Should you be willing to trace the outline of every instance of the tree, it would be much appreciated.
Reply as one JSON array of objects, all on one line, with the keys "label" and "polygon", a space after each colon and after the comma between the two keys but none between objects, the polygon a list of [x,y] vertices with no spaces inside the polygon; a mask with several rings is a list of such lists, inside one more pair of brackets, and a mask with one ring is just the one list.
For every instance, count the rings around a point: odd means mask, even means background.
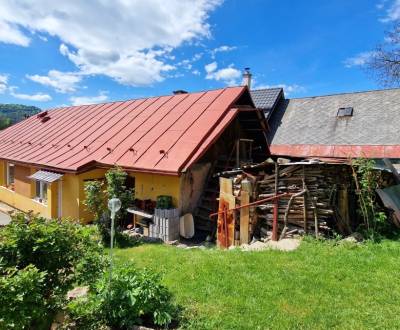
[{"label": "tree", "polygon": [[122,226],[122,222],[128,216],[127,208],[133,205],[134,199],[134,190],[127,187],[127,183],[128,173],[124,171],[121,167],[117,166],[108,170],[105,175],[106,180],[107,184],[107,199],[116,198],[120,199],[122,204],[121,210],[117,213],[116,217],[116,221],[118,226]]},{"label": "tree", "polygon": [[2,115],[0,115],[0,130],[4,129],[10,126],[11,126],[12,123],[10,118],[8,118]]},{"label": "tree", "polygon": [[377,46],[366,66],[368,71],[385,87],[400,86],[400,21],[393,26],[392,30],[386,32],[384,42]]},{"label": "tree", "polygon": [[98,221],[105,211],[106,207],[105,197],[103,191],[103,182],[99,180],[91,180],[84,183],[85,200],[83,202],[86,207],[86,209],[92,213],[95,221]]}]

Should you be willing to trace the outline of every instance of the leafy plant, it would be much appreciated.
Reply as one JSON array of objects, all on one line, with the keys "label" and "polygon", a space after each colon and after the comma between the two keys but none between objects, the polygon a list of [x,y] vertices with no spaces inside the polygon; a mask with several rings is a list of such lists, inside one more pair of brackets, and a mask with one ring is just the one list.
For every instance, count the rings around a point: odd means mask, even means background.
[{"label": "leafy plant", "polygon": [[358,212],[362,217],[364,222],[363,227],[365,234],[372,239],[374,239],[387,228],[388,223],[386,214],[380,209],[376,201],[376,189],[380,187],[381,179],[380,172],[375,170],[375,161],[371,159],[360,158],[353,161],[352,165],[353,171],[353,176],[355,180],[358,197],[359,208]]},{"label": "leafy plant", "polygon": [[[46,314],[50,315],[65,304],[65,294],[75,284],[92,284],[94,280],[102,274],[106,261],[103,254],[103,250],[96,227],[90,226],[83,226],[78,223],[69,220],[47,219],[33,215],[18,214],[13,217],[11,223],[0,230],[0,252],[2,269],[13,269],[17,272],[9,278],[19,279],[19,272],[28,268],[30,275],[36,275],[31,269],[35,269],[38,273],[37,278],[37,287],[29,289],[33,292],[31,297],[35,297],[35,292],[40,293],[45,302]],[[25,300],[16,296],[8,304],[17,304],[21,310],[29,309],[31,303],[25,304]],[[37,315],[33,307],[30,318],[35,319]],[[15,323],[19,315],[15,313]],[[45,285],[41,286],[42,281]]]},{"label": "leafy plant", "polygon": [[124,221],[128,216],[127,208],[133,204],[134,198],[134,190],[127,187],[127,182],[128,174],[119,167],[114,167],[107,171],[105,175],[106,181],[106,188],[104,191],[104,182],[97,180],[89,181],[85,183],[85,199],[84,203],[89,211],[93,214],[104,244],[108,244],[110,240],[110,230],[111,222],[107,211],[105,207],[105,201],[114,198],[119,198],[121,201],[121,209],[116,215],[115,223],[117,231],[115,235],[117,246],[132,246],[135,242],[125,235],[121,233],[121,230],[124,226]]},{"label": "leafy plant", "polygon": [[46,272],[40,272],[33,264],[19,270],[16,268],[0,268],[0,329],[24,329],[30,327],[34,321],[40,320],[46,318],[46,301],[44,296]]},{"label": "leafy plant", "polygon": [[120,211],[116,215],[116,223],[122,226],[121,221],[127,217],[127,208],[131,206],[134,200],[134,190],[127,187],[127,180],[128,176],[127,172],[123,171],[121,167],[117,166],[112,168],[106,172],[105,176],[107,184],[106,193],[108,199],[117,198],[121,200],[121,207]]},{"label": "leafy plant", "polygon": [[78,328],[87,329],[93,329],[97,327],[101,324],[109,326],[113,328],[128,328],[134,325],[146,323],[151,323],[161,326],[165,326],[169,324],[175,315],[176,309],[172,303],[172,297],[168,290],[161,284],[159,276],[146,270],[142,271],[137,270],[131,265],[127,264],[114,268],[112,280],[110,285],[108,276],[104,276],[96,285],[95,289],[88,297],[82,298],[72,302],[68,305],[68,312],[71,319],[75,320]]},{"label": "leafy plant", "polygon": [[104,187],[104,183],[99,180],[92,180],[85,182],[84,187],[85,197],[84,204],[89,212],[91,212],[94,216],[97,222],[106,210],[105,205],[105,197],[103,191]]}]

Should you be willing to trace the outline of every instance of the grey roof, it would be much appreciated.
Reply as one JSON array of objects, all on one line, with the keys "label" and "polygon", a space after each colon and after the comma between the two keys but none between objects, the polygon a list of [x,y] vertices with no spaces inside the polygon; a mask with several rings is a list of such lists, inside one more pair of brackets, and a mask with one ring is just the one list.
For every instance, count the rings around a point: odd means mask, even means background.
[{"label": "grey roof", "polygon": [[275,107],[281,97],[283,97],[283,89],[281,88],[271,88],[267,89],[263,89],[255,90],[250,91],[252,99],[256,107],[264,110],[265,116],[266,118],[270,118],[269,117],[272,112],[271,110]]},{"label": "grey roof", "polygon": [[28,178],[39,181],[43,181],[49,183],[59,180],[63,175],[58,173],[50,172],[41,170],[34,173],[34,174],[28,177]]},{"label": "grey roof", "polygon": [[[361,92],[302,98],[286,100],[280,104],[271,117],[269,123],[271,130],[269,134],[269,140],[272,144],[281,145],[300,144],[341,145],[400,145],[400,89],[383,90]],[[337,118],[337,112],[340,107],[353,107],[353,116]]]}]

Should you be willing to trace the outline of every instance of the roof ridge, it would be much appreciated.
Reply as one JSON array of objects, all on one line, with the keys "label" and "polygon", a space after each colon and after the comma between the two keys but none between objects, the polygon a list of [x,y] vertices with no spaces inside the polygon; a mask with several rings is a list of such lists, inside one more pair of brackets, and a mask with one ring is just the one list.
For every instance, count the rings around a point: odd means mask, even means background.
[{"label": "roof ridge", "polygon": [[250,92],[262,91],[269,90],[282,90],[285,88],[281,87],[273,87],[269,88],[265,88],[255,89],[250,90]]},{"label": "roof ridge", "polygon": [[[134,101],[145,99],[156,98],[172,96],[176,96],[173,94],[166,94],[162,95],[144,96],[143,97],[133,98],[122,100],[111,100],[107,102],[93,103],[89,104],[73,105],[69,105],[58,107],[53,108],[43,109],[43,111],[53,111],[57,109],[73,108],[83,106],[105,105],[106,104],[123,102]],[[233,88],[247,87],[243,85],[236,85],[234,86],[228,86],[220,88],[208,89],[201,90],[189,92],[186,94],[204,93],[210,91],[225,90]]]},{"label": "roof ridge", "polygon": [[343,95],[358,94],[368,93],[381,92],[399,90],[400,92],[400,87],[398,87],[394,88],[379,89],[367,90],[359,91],[347,92],[335,93],[322,95],[306,96],[305,97],[289,98],[287,99],[288,101],[293,100],[310,99],[315,98],[319,98],[335,96]]}]

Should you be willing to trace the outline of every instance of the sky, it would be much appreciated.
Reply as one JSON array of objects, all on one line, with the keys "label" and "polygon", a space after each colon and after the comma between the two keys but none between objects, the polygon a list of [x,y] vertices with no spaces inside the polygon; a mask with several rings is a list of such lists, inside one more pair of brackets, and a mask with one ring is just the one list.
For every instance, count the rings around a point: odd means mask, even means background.
[{"label": "sky", "polygon": [[282,86],[288,98],[376,89],[381,88],[366,72],[364,64],[376,46],[384,40],[384,34],[400,17],[400,0],[172,0],[87,0],[38,0],[32,1],[0,0],[0,103],[17,103],[37,106],[43,109],[71,105],[85,104],[171,94],[173,90],[198,91],[242,84],[241,74],[245,67],[250,67],[253,75],[252,87],[256,89]]}]

